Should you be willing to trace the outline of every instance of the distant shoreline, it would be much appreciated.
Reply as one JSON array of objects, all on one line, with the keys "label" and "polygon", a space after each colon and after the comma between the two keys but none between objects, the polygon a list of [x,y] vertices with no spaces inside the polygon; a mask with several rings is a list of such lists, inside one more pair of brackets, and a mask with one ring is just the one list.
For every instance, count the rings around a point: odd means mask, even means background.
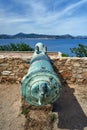
[{"label": "distant shoreline", "polygon": [[31,39],[29,40],[34,39],[42,39],[46,40],[45,39],[47,40],[52,39],[56,39],[54,40],[59,39],[87,39],[87,36],[73,36],[69,34],[61,35],[51,35],[37,34],[29,34],[21,33],[17,33],[19,34],[12,35],[4,34],[0,34],[0,39]]}]

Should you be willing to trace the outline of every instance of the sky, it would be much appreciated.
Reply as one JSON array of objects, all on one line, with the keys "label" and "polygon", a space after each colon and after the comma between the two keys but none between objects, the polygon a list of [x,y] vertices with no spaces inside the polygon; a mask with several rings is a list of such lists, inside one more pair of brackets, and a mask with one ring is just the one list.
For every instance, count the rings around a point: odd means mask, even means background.
[{"label": "sky", "polygon": [[27,34],[32,33],[54,35],[59,35],[70,34],[75,36],[78,35],[87,35],[87,0],[0,0],[0,34],[16,34],[20,32],[27,33]]}]

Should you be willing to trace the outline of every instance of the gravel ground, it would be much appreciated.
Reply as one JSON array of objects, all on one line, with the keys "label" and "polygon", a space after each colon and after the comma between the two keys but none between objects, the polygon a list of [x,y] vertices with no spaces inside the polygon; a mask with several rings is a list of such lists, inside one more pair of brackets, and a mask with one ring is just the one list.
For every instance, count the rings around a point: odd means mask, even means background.
[{"label": "gravel ground", "polygon": [[[62,95],[60,99],[54,103],[53,111],[57,113],[55,114],[58,114],[58,119],[54,124],[53,130],[87,130],[87,86],[69,85],[65,84],[63,87],[63,91]],[[5,84],[0,84],[0,130],[25,130],[25,126],[26,120],[24,116],[24,115],[21,114],[21,94],[20,89],[21,91],[21,85],[19,84],[9,84],[3,83]],[[35,129],[37,130],[37,128]]]}]

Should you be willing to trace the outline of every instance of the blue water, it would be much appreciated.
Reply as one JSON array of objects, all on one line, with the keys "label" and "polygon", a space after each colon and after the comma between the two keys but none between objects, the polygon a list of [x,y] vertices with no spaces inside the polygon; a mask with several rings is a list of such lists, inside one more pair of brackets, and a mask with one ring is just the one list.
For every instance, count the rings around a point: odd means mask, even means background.
[{"label": "blue water", "polygon": [[87,45],[87,39],[0,39],[0,44],[4,44],[3,45],[10,43],[14,43],[14,44],[22,42],[29,44],[30,46],[34,48],[34,47],[37,42],[41,42],[45,44],[47,46],[47,50],[53,52],[59,52],[60,50],[60,52],[68,54],[69,56],[73,56],[73,55],[70,50],[70,48],[77,47],[79,43],[80,44]]}]

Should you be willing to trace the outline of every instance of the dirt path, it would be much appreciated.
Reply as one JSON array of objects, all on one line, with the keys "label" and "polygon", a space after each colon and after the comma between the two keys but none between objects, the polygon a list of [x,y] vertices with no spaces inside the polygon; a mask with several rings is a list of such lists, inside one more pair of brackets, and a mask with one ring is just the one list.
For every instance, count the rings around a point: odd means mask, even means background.
[{"label": "dirt path", "polygon": [[[53,130],[87,130],[87,86],[68,85],[64,85],[63,90],[62,96],[59,101],[58,101],[54,104],[54,108],[53,111],[55,111],[58,115],[58,123],[56,120]],[[0,130],[24,130],[24,128],[26,120],[24,116],[24,115],[21,114],[21,109],[20,111],[21,105],[21,101],[20,86],[22,85],[18,84],[0,84]],[[37,128],[35,129],[37,130]]]},{"label": "dirt path", "polygon": [[20,89],[20,85],[12,84],[0,84],[0,130],[24,130],[25,119],[23,115],[21,115],[20,106],[21,106],[21,102]]}]

